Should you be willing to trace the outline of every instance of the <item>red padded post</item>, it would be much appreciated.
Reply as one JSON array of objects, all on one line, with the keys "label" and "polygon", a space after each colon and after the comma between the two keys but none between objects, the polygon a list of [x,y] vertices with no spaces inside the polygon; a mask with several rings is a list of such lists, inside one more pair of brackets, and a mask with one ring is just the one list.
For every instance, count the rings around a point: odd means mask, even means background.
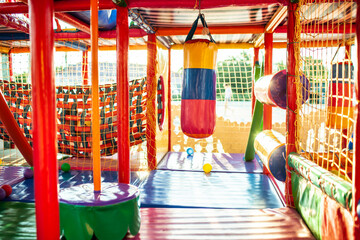
[{"label": "red padded post", "polygon": [[31,72],[32,86],[32,109],[33,128],[34,170],[35,200],[37,233],[37,239],[42,240],[58,240],[60,235],[59,218],[58,183],[57,141],[56,108],[54,68],[54,33],[53,28],[54,6],[54,1],[50,0],[29,0],[30,29]]},{"label": "red padded post", "polygon": [[[271,75],[272,73],[272,61],[273,55],[272,57],[273,47],[273,34],[271,33],[265,33],[264,41],[265,43],[265,65],[264,74],[267,75]],[[265,104],[264,103],[263,116],[263,129],[265,130],[272,129],[272,106]]]},{"label": "red padded post", "polygon": [[129,88],[128,65],[129,32],[128,25],[128,9],[125,7],[117,7],[117,28],[116,26],[117,36],[116,40],[117,48],[116,52],[117,60],[117,85],[118,117],[118,159],[119,167],[118,174],[119,180],[118,178],[119,183],[123,183],[130,184],[130,143],[129,134],[130,130],[129,115]]}]

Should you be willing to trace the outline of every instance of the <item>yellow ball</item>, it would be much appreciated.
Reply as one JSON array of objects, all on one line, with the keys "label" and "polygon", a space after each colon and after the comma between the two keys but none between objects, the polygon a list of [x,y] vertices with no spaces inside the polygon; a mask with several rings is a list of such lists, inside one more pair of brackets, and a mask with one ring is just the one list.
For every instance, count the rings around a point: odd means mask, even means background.
[{"label": "yellow ball", "polygon": [[207,163],[203,165],[203,171],[206,173],[210,173],[212,169],[212,165],[209,163]]}]

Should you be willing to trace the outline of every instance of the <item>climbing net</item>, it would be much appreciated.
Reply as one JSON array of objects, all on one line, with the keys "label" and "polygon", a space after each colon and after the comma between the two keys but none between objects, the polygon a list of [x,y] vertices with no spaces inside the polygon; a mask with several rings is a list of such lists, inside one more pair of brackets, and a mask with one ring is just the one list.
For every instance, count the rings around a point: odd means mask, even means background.
[{"label": "climbing net", "polygon": [[298,101],[297,136],[297,151],[327,170],[348,181],[352,182],[352,171],[354,151],[352,146],[354,127],[354,66],[351,49],[354,45],[355,31],[356,3],[350,0],[342,1],[302,0],[299,4],[301,25],[296,26],[301,32],[301,41],[299,51],[300,58],[299,70],[310,80],[310,98],[302,105],[301,98],[302,88],[301,84],[297,84]]},{"label": "climbing net", "polygon": [[[61,162],[69,162],[74,169],[92,169],[92,163],[91,159],[92,147],[91,120],[92,108],[90,68],[88,55],[78,51],[73,52],[55,52],[55,71],[58,142],[58,157]],[[2,53],[0,61],[0,88],[14,117],[28,141],[32,146],[31,92],[30,57],[29,53]],[[117,122],[117,95],[116,74],[115,51],[110,52],[99,52],[99,74],[100,84],[99,88],[100,116],[100,145],[103,170],[117,170]],[[147,151],[136,146],[143,144],[146,139],[145,135],[146,111],[145,103],[147,98],[146,89],[146,65],[135,63],[130,63],[130,80],[129,84],[130,92],[130,143],[133,152]],[[25,162],[8,135],[4,125],[0,121],[0,156],[3,165],[24,165]]]}]

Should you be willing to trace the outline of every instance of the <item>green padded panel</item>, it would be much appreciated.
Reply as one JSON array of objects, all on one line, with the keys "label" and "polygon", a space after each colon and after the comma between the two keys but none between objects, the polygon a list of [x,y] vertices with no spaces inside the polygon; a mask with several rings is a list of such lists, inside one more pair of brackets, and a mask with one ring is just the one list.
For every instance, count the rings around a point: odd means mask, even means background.
[{"label": "green padded panel", "polygon": [[352,187],[351,183],[346,181],[326,170],[319,166],[313,162],[296,153],[290,153],[288,159],[289,166],[295,169],[295,171],[308,180],[323,191],[330,197],[335,200],[339,203],[345,208],[351,211],[352,205]]},{"label": "green padded panel", "polygon": [[13,202],[5,201],[0,201],[0,239],[7,239],[18,240],[30,240],[36,239],[36,229],[35,212],[35,208],[34,203]]},{"label": "green padded panel", "polygon": [[323,194],[321,190],[315,186],[295,172],[291,171],[291,177],[292,189],[294,200],[295,206],[310,230],[317,239],[321,239],[321,231],[323,211]]}]

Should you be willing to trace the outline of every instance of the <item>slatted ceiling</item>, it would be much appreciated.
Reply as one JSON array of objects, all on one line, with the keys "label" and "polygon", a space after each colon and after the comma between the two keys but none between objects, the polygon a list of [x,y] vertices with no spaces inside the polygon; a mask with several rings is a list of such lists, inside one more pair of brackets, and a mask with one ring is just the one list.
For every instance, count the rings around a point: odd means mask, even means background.
[{"label": "slatted ceiling", "polygon": [[[264,6],[263,5],[247,7],[229,7],[209,9],[201,10],[205,15],[206,20],[209,26],[235,26],[252,24],[261,25],[265,25],[276,11],[279,5],[273,3],[272,5]],[[153,27],[190,27],[198,14],[198,9],[149,9],[139,8],[138,11]]]},{"label": "slatted ceiling", "polygon": [[[351,3],[347,2],[335,2],[337,3],[332,3],[312,4],[311,6],[305,5],[302,6],[302,12],[304,12],[304,18],[308,20],[303,23],[305,24],[313,21],[320,20],[319,23],[324,23],[329,21],[329,24],[340,22],[345,22],[345,21],[349,22],[351,20],[354,24],[356,17],[356,2]],[[284,25],[287,25],[287,18],[284,22]],[[330,22],[329,18],[332,18]],[[338,6],[343,6],[339,8]]]},{"label": "slatted ceiling", "polygon": [[336,3],[332,3],[312,4],[310,8],[307,4],[303,6],[302,7],[304,11],[304,18],[308,20],[309,21],[314,21],[319,19],[323,20],[319,22],[325,22],[330,17],[332,18],[332,22],[338,20],[342,22],[352,19],[354,22],[356,18],[356,4],[354,1],[353,3],[347,2],[334,2]]}]

